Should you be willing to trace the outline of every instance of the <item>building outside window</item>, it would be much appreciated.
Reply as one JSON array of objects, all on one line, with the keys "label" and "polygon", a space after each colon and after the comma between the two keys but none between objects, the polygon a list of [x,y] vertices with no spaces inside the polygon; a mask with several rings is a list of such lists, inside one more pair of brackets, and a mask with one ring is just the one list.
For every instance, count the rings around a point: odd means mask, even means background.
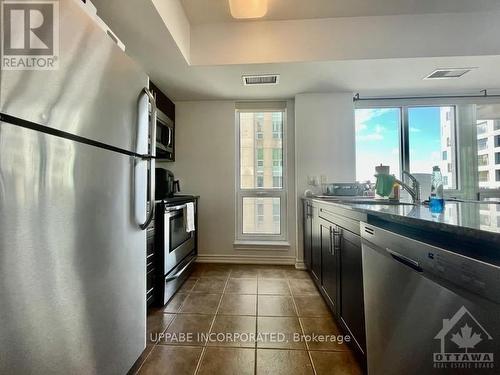
[{"label": "building outside window", "polygon": [[486,138],[481,138],[483,139],[478,139],[477,142],[478,151],[483,151],[488,149],[488,139]]},{"label": "building outside window", "polygon": [[283,121],[282,114],[281,112],[277,112],[272,114],[272,129],[273,133],[272,135],[274,139],[281,139],[282,135],[282,125]]},{"label": "building outside window", "polygon": [[483,121],[479,122],[478,120],[477,127],[477,134],[480,135],[487,133],[488,129],[488,123],[487,121]]},{"label": "building outside window", "polygon": [[500,104],[484,104],[476,106],[477,130],[478,153],[477,166],[479,174],[479,187],[480,191],[485,191],[489,190],[489,194],[496,194],[500,188],[500,181],[498,178],[497,168],[500,163],[500,150],[496,147],[500,147]]},{"label": "building outside window", "polygon": [[480,171],[478,172],[479,176],[479,181],[482,182],[489,182],[489,171]]},{"label": "building outside window", "polygon": [[481,154],[483,155],[478,155],[478,166],[488,166],[489,164],[489,155],[487,154]]},{"label": "building outside window", "polygon": [[285,110],[272,111],[268,110],[256,111],[237,110],[237,119],[239,162],[237,166],[237,235],[237,240],[252,241],[285,241],[287,232],[286,221],[281,218],[286,217],[286,201],[287,193],[285,181],[285,162],[286,148],[283,141],[285,128]]},{"label": "building outside window", "polygon": [[259,139],[263,139],[264,135],[263,130],[263,126],[264,116],[261,114],[257,114],[254,119],[255,123],[256,138]]}]

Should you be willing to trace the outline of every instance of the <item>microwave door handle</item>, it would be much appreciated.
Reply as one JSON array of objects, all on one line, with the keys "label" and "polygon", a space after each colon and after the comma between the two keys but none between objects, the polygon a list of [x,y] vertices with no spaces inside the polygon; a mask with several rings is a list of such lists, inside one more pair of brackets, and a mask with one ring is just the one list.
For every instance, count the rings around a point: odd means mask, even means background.
[{"label": "microwave door handle", "polygon": [[147,217],[145,222],[140,225],[140,229],[144,230],[148,227],[152,220],[154,216],[155,206],[155,163],[156,149],[155,145],[156,141],[156,131],[157,113],[156,102],[155,98],[149,89],[145,87],[143,90],[148,97],[151,104],[151,114],[149,124],[148,151],[148,155],[144,155],[147,158],[149,171],[149,213]]}]

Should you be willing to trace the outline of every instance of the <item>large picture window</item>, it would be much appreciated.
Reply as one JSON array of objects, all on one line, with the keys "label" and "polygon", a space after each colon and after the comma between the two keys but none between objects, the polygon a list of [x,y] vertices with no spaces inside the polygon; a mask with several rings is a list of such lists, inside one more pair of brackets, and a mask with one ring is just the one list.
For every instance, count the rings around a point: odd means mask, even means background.
[{"label": "large picture window", "polygon": [[413,173],[432,173],[433,166],[439,166],[443,175],[445,189],[457,189],[457,179],[455,106],[401,106],[395,107],[357,108],[355,113],[356,129],[356,175],[358,181],[374,181],[375,166],[381,164],[390,165],[390,173],[400,177],[403,170]]},{"label": "large picture window", "polygon": [[285,129],[285,110],[269,110],[255,111],[239,110],[236,115],[238,134],[237,203],[237,240],[258,240],[262,241],[286,239],[286,212],[286,184],[285,179],[286,173],[284,133]]}]

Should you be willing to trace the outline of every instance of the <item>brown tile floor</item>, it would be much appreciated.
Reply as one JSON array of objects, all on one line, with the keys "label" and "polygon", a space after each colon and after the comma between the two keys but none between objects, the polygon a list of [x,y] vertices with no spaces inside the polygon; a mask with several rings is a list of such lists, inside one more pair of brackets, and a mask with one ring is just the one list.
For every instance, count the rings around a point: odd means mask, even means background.
[{"label": "brown tile floor", "polygon": [[[317,334],[335,338],[341,333],[307,272],[284,266],[270,266],[197,264],[195,271],[165,308],[151,312],[148,318],[148,347],[130,373],[137,374],[173,374],[177,375],[200,374],[284,374],[288,375],[305,374],[343,374],[356,375],[362,373],[349,348],[342,342],[308,342],[297,340],[296,336]],[[227,334],[238,333],[238,338]]]}]

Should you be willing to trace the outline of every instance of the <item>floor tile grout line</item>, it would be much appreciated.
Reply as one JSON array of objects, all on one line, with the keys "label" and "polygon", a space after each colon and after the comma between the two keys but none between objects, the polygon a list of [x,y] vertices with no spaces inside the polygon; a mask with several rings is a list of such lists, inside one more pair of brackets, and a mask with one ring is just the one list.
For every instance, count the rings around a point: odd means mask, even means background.
[{"label": "floor tile grout line", "polygon": [[[224,294],[225,289],[226,289],[229,278],[230,272],[231,274],[231,269],[226,279],[225,284],[220,297],[218,305],[216,309],[211,323],[208,332],[209,335],[211,333],[216,320],[217,314],[220,308]],[[202,362],[207,350],[208,346],[207,347],[208,341],[205,341],[203,347],[202,351],[195,370],[194,375],[197,375],[201,367]]]},{"label": "floor tile grout line", "polygon": [[193,375],[197,375],[200,369],[202,361],[205,355],[206,351],[206,346],[202,347],[202,352],[201,350],[200,356],[199,358],[194,372]]},{"label": "floor tile grout line", "polygon": [[[259,310],[259,279],[258,274],[257,272],[256,285],[256,293],[257,291],[256,300],[256,310],[255,329],[255,334],[258,335],[258,330]],[[256,338],[254,345],[255,345],[254,352],[254,375],[258,374],[257,373],[257,360],[258,360],[257,356],[258,352],[257,353],[258,343]]]},{"label": "floor tile grout line", "polygon": [[[297,318],[299,322],[301,329],[303,337],[305,336],[305,331],[300,317],[299,314],[298,308],[293,293],[292,294],[292,300],[296,310],[297,314]],[[317,375],[316,369],[315,369],[311,354],[309,350],[309,346],[307,341],[306,339],[305,345],[308,357],[314,374]],[[290,290],[290,292],[292,292],[289,280],[288,279],[288,283]]]}]

